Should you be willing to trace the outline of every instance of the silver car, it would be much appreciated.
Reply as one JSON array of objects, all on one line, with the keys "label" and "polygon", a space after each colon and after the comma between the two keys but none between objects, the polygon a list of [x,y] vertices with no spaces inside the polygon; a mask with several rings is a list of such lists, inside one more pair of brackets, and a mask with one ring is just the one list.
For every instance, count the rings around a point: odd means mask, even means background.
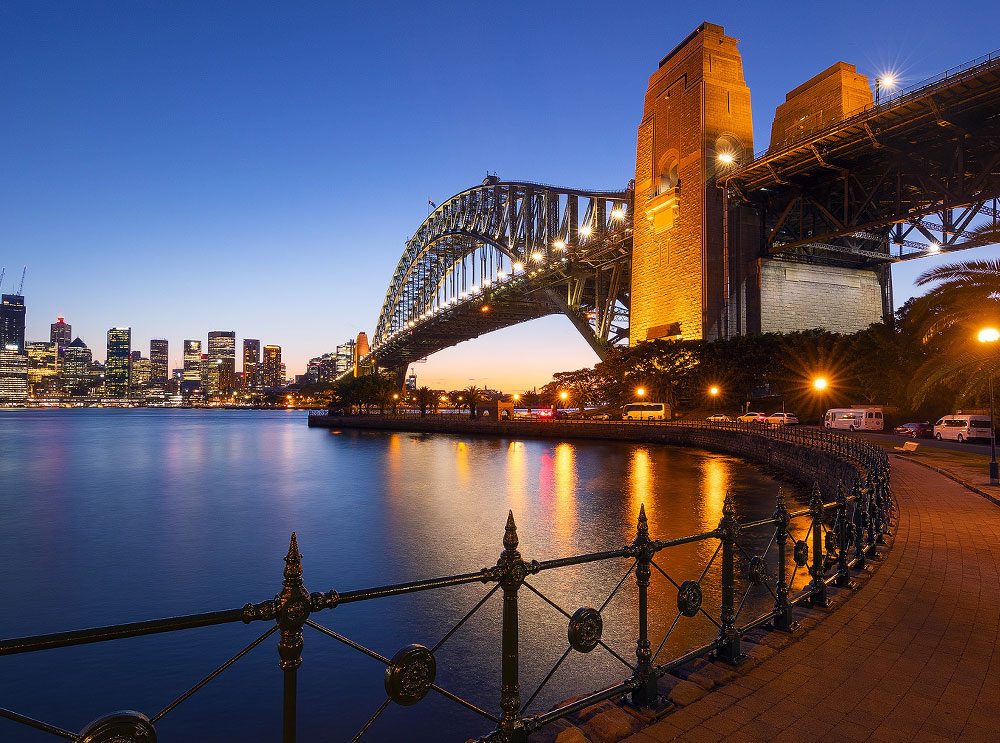
[{"label": "silver car", "polygon": [[794,413],[787,413],[782,412],[778,413],[773,413],[766,418],[766,423],[770,425],[783,425],[798,424],[799,420]]}]

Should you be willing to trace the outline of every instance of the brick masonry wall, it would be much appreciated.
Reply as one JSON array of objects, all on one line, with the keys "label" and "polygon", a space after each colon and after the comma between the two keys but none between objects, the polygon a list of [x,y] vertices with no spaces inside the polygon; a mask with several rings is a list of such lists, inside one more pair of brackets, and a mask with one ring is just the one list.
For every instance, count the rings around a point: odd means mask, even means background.
[{"label": "brick masonry wall", "polygon": [[874,271],[828,266],[821,266],[766,259],[760,259],[761,332],[787,332],[820,328],[835,332],[854,333],[882,320],[882,300],[878,276]]}]

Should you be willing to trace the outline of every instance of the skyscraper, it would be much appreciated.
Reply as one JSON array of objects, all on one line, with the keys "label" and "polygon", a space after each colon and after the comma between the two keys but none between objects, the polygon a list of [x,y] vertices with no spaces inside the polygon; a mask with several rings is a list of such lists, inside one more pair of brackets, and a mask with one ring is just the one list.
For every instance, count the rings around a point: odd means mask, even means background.
[{"label": "skyscraper", "polygon": [[283,380],[281,370],[281,347],[276,345],[268,345],[263,348],[263,357],[261,373],[261,382],[263,388],[272,389],[282,386]]},{"label": "skyscraper", "polygon": [[338,375],[353,368],[355,341],[352,339],[336,347],[336,354],[335,371]]},{"label": "skyscraper", "polygon": [[150,382],[154,385],[165,385],[168,380],[169,373],[168,362],[168,341],[165,339],[151,339],[150,346],[149,358],[151,366],[151,377]]},{"label": "skyscraper", "polygon": [[244,389],[250,391],[260,387],[260,356],[261,348],[259,339],[244,339],[243,344],[243,373]]},{"label": "skyscraper", "polygon": [[6,347],[0,346],[0,400],[11,402],[19,402],[25,400],[28,396],[27,376],[28,360],[27,355],[22,351],[18,351],[14,343],[9,343]]},{"label": "skyscraper", "polygon": [[183,380],[185,381],[201,383],[202,376],[201,361],[201,340],[184,340],[184,355],[183,353],[184,365]]},{"label": "skyscraper", "polygon": [[208,333],[208,387],[206,391],[207,397],[232,394],[235,387],[235,367],[236,347],[234,331],[213,331]]},{"label": "skyscraper", "polygon": [[0,349],[15,350],[20,353],[25,353],[25,307],[23,295],[3,294],[0,298]]},{"label": "skyscraper", "polygon": [[81,391],[90,386],[91,376],[92,352],[78,336],[64,348],[63,375],[63,385],[68,392]]},{"label": "skyscraper", "polygon": [[112,328],[107,333],[107,356],[105,368],[105,390],[108,395],[114,397],[125,397],[129,394],[130,377],[131,330],[128,326],[124,328]]},{"label": "skyscraper", "polygon": [[50,342],[56,345],[57,349],[60,351],[68,346],[72,340],[72,326],[65,322],[63,315],[59,315],[56,322],[50,325]]},{"label": "skyscraper", "polygon": [[58,382],[55,378],[57,374],[57,347],[54,343],[42,341],[26,343],[26,353],[28,361],[27,374],[29,387],[35,395],[48,393],[53,391],[52,382]]}]

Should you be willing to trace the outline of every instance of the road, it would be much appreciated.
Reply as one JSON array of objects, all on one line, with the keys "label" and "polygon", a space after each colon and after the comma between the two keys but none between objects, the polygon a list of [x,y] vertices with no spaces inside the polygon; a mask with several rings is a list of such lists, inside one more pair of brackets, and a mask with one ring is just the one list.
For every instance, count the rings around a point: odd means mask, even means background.
[{"label": "road", "polygon": [[[922,447],[933,448],[990,455],[990,446],[988,441],[974,443],[970,442],[959,443],[954,441],[938,441],[934,439],[915,439]],[[853,433],[839,430],[836,432],[848,435],[855,435],[875,441],[894,444],[901,447],[904,442],[913,440],[913,439],[889,433],[859,432]],[[819,429],[819,427],[809,427]]]}]

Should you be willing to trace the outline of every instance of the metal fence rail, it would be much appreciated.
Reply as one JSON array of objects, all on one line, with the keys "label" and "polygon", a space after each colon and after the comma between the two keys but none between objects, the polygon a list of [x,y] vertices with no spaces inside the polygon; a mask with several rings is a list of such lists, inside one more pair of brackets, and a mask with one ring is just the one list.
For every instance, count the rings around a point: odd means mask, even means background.
[{"label": "metal fence rail", "polygon": [[[273,622],[266,631],[152,716],[128,710],[97,719],[78,734],[0,707],[0,717],[63,739],[91,743],[154,743],[156,723],[277,631],[277,647],[283,678],[282,740],[291,743],[296,739],[297,668],[301,665],[305,627],[374,659],[384,667],[385,700],[351,740],[359,741],[391,704],[413,706],[433,691],[492,723],[493,729],[481,741],[524,743],[531,732],[603,700],[626,695],[637,708],[657,707],[657,680],[685,662],[707,655],[736,666],[745,658],[740,639],[750,630],[767,625],[776,631],[794,630],[793,607],[802,604],[826,606],[828,585],[851,586],[852,571],[862,570],[891,528],[894,512],[887,455],[876,445],[822,432],[779,430],[766,433],[847,462],[859,473],[849,492],[838,485],[836,498],[825,503],[818,483],[814,485],[809,507],[789,512],[780,491],[772,517],[742,522],[728,494],[717,529],[670,539],[651,538],[644,506],[640,506],[634,540],[618,549],[542,561],[523,559],[513,513],[508,513],[499,558],[494,566],[462,574],[343,592],[308,592],[304,586],[301,558],[294,532],[285,559],[282,588],[275,598],[234,609],[0,641],[0,656],[229,623]],[[412,643],[388,658],[316,621],[320,613],[348,603],[382,600],[392,596],[474,583],[490,586],[476,604],[431,647]],[[502,601],[500,692],[496,710],[485,709],[436,683],[436,652],[498,592]],[[526,592],[565,617],[567,648],[536,689],[523,699],[519,679],[519,600]],[[624,665],[623,681],[543,713],[530,714],[530,706],[571,653],[587,654],[599,648]],[[571,611],[541,592],[533,577],[549,571],[601,562],[621,562],[624,574],[600,607],[584,606]],[[604,641],[603,611],[633,576],[637,614],[634,659],[622,656]],[[654,577],[676,588],[676,615],[662,638],[650,638],[648,589]],[[708,618],[712,633],[699,645],[669,660],[657,661],[680,621],[697,616]],[[697,542],[716,543],[700,574],[676,580],[669,557],[672,549]],[[769,612],[743,619],[747,598],[753,589],[764,589],[773,599]],[[720,576],[721,598],[718,606],[704,606],[702,584],[713,569]],[[770,537],[763,552],[754,553],[745,546],[745,536],[753,530]],[[800,570],[810,575],[808,584],[794,592],[795,579]],[[799,526],[800,539],[793,536],[793,524]]]}]

